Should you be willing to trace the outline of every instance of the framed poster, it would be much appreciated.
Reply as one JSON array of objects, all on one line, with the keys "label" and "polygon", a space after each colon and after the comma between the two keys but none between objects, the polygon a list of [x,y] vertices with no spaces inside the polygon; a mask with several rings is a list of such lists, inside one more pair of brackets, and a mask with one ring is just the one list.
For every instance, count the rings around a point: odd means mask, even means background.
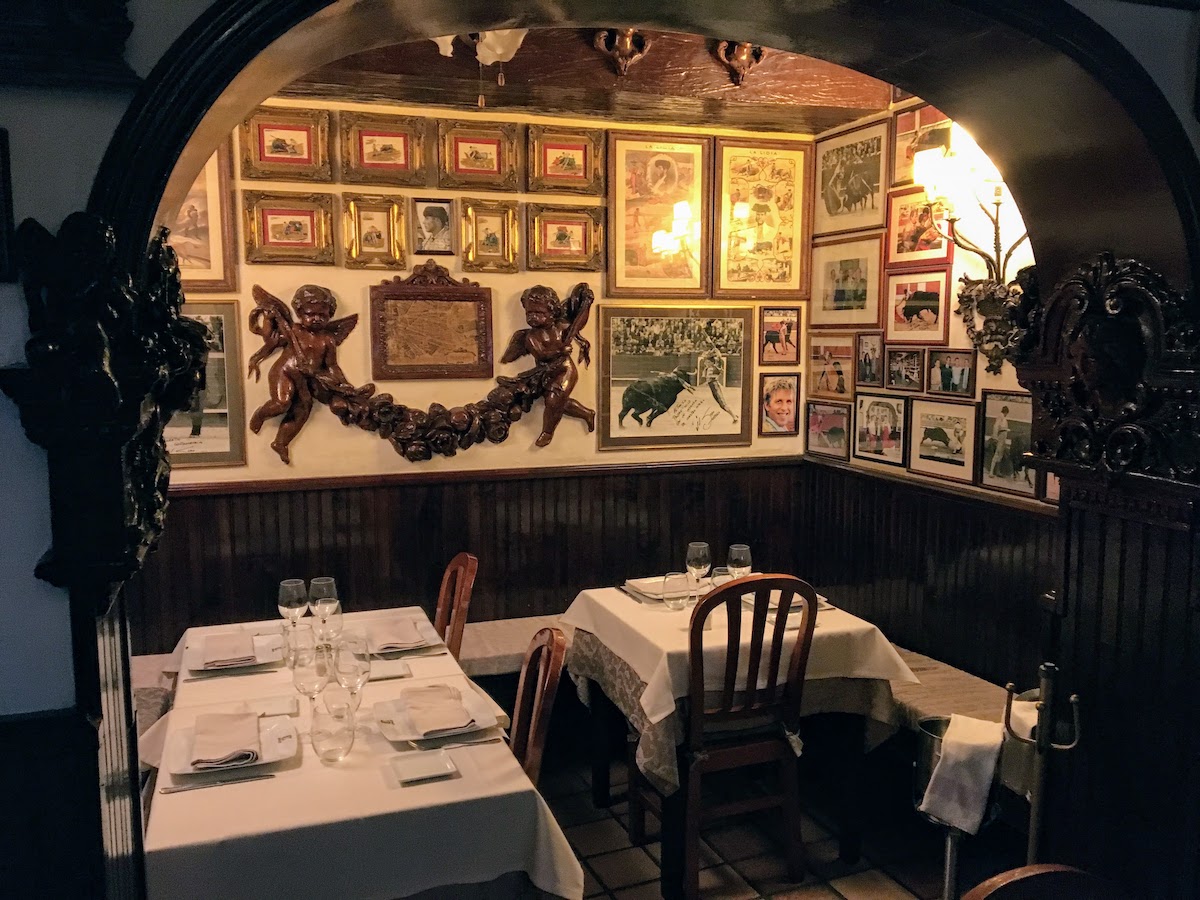
[{"label": "framed poster", "polygon": [[951,119],[932,105],[924,104],[898,112],[893,117],[891,149],[891,185],[896,186],[913,183],[914,156],[918,152],[936,147],[948,148],[950,144]]},{"label": "framed poster", "polygon": [[330,194],[298,194],[279,192],[242,191],[246,263],[272,263],[333,265],[335,255],[332,230],[334,197]]},{"label": "framed poster", "polygon": [[245,444],[246,426],[243,387],[243,369],[239,339],[241,324],[236,300],[210,300],[200,303],[185,302],[182,308],[183,315],[201,322],[208,328],[208,357],[204,389],[196,392],[188,409],[174,414],[164,429],[164,437],[173,468],[246,465]]},{"label": "framed poster", "polygon": [[749,445],[751,441],[755,387],[752,377],[753,308],[747,307],[628,307],[605,305],[600,308],[601,320],[599,450],[647,447]]},{"label": "framed poster", "polygon": [[526,238],[526,268],[532,270],[598,271],[603,268],[603,208],[578,206],[544,206],[534,203],[525,203]]},{"label": "framed poster", "polygon": [[813,288],[810,303],[810,327],[815,329],[842,328],[859,326],[874,329],[880,325],[881,264],[883,235],[877,234],[825,242],[812,247]]},{"label": "framed poster", "polygon": [[856,337],[854,333],[818,333],[810,332],[808,338],[809,396],[845,400],[849,400],[853,394]]},{"label": "framed poster", "polygon": [[407,186],[426,186],[432,173],[431,156],[432,145],[428,139],[430,120],[414,117],[392,116],[343,111],[338,114],[340,153],[340,179],[344,183]]},{"label": "framed poster", "polygon": [[209,160],[193,184],[176,213],[166,217],[171,224],[170,246],[176,251],[185,294],[237,292],[238,286],[235,211],[236,199],[232,190],[232,141],[224,141]]},{"label": "framed poster", "polygon": [[889,124],[887,120],[859,127],[818,141],[815,146],[816,160],[816,187],[818,194],[814,201],[814,234],[820,236],[883,226],[885,212],[882,191]]},{"label": "framed poster", "polygon": [[808,297],[810,274],[804,256],[811,225],[811,207],[808,189],[812,159],[811,144],[804,142],[756,141],[717,137],[715,141],[719,204],[714,255],[716,262],[714,297],[731,297],[797,299]]},{"label": "framed poster", "polygon": [[492,202],[465,198],[460,201],[462,208],[462,258],[464,271],[514,273],[518,271],[517,254],[518,236],[517,205],[515,201],[498,201]]},{"label": "framed poster", "polygon": [[936,269],[887,274],[885,301],[885,339],[888,344],[923,344],[944,345],[948,343],[949,321],[949,266]]},{"label": "framed poster", "polygon": [[926,381],[928,393],[974,400],[975,392],[977,355],[974,349],[955,350],[930,348],[927,355],[927,366]]},{"label": "framed poster", "polygon": [[884,388],[895,391],[922,392],[924,388],[925,360],[925,350],[899,347],[886,347],[884,353]]},{"label": "framed poster", "polygon": [[416,254],[431,255],[455,255],[456,251],[454,238],[456,218],[454,200],[447,198],[413,198],[412,203],[412,245]]},{"label": "framed poster", "polygon": [[907,398],[860,392],[856,397],[853,447],[852,454],[855,459],[902,467],[907,463],[907,451],[908,403]]},{"label": "framed poster", "polygon": [[707,297],[711,289],[711,138],[609,131],[608,164],[608,258],[606,294],[612,297],[643,297],[686,298]]},{"label": "framed poster", "polygon": [[976,438],[976,404],[918,398],[913,398],[911,404],[908,469],[915,473],[970,484],[974,481]]},{"label": "framed poster", "polygon": [[528,128],[528,160],[527,185],[530,192],[564,192],[597,195],[604,195],[605,147],[604,132],[598,129],[576,129],[530,124]]},{"label": "framed poster", "polygon": [[799,436],[798,411],[801,374],[797,373],[764,373],[759,375],[759,395],[761,406],[758,427],[759,437]]},{"label": "framed poster", "polygon": [[950,263],[953,257],[953,243],[947,239],[948,222],[945,208],[939,204],[931,204],[923,187],[914,187],[888,193],[888,221],[886,243],[886,267],[890,270],[897,268],[918,268]]},{"label": "framed poster", "polygon": [[257,108],[240,126],[241,160],[241,178],[287,181],[333,182],[333,175],[329,152],[330,111],[266,106]]},{"label": "framed poster", "polygon": [[760,309],[759,320],[758,345],[759,349],[758,360],[760,366],[797,366],[800,362],[800,352],[797,344],[801,330],[801,308],[796,306],[784,307],[765,306]]},{"label": "framed poster", "polygon": [[829,457],[845,461],[849,461],[850,405],[845,403],[829,403],[809,400],[806,404],[806,453]]},{"label": "framed poster", "polygon": [[343,194],[343,236],[345,251],[344,265],[349,268],[404,268],[406,264],[405,244],[406,240],[402,208],[403,198],[369,195]]},{"label": "framed poster", "polygon": [[860,333],[856,335],[855,367],[856,365],[855,387],[884,387],[883,354],[883,335],[879,332],[872,333]]},{"label": "framed poster", "polygon": [[1003,391],[983,390],[980,408],[979,464],[978,484],[986,488],[1029,497],[1035,496],[1036,481],[1034,471],[1025,465],[1024,456],[1032,447],[1032,396],[1026,393]]},{"label": "framed poster", "polygon": [[438,120],[439,150],[438,185],[443,188],[475,187],[501,191],[519,191],[521,180],[522,125],[514,123]]}]

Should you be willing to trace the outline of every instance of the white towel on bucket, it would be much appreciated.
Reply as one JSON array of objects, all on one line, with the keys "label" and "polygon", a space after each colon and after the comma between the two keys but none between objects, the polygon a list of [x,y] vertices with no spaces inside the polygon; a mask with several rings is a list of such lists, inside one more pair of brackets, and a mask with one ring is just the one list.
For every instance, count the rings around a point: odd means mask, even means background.
[{"label": "white towel on bucket", "polygon": [[1002,723],[990,722],[959,715],[952,715],[947,729],[942,738],[940,758],[934,769],[919,809],[928,815],[969,834],[975,834],[979,829],[985,810],[1004,734]]}]

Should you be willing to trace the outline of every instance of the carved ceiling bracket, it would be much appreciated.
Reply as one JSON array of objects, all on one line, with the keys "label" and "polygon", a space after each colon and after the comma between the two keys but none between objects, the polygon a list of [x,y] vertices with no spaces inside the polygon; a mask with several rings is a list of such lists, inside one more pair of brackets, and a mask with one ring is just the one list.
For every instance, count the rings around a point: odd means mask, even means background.
[{"label": "carved ceiling bracket", "polygon": [[716,56],[729,70],[735,84],[741,86],[751,69],[763,60],[767,52],[763,47],[756,46],[746,42],[722,41],[716,45]]},{"label": "carved ceiling bracket", "polygon": [[626,76],[630,67],[641,60],[648,51],[652,43],[651,38],[632,28],[622,29],[603,29],[596,32],[593,39],[594,48],[612,60],[618,76]]}]

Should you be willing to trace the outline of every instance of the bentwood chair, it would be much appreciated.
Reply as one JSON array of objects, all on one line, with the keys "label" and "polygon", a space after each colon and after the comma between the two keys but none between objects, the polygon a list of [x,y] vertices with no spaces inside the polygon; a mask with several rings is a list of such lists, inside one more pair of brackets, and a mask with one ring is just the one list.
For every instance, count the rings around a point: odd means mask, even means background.
[{"label": "bentwood chair", "polygon": [[1129,896],[1113,884],[1085,871],[1070,866],[1055,864],[1033,864],[1003,872],[978,885],[963,896],[962,900],[1059,900],[1064,897],[1073,900],[1129,900]]},{"label": "bentwood chair", "polygon": [[444,573],[440,587],[434,623],[435,630],[455,659],[459,658],[463,635],[474,583],[478,568],[478,559],[470,553],[460,552],[451,560]]},{"label": "bentwood chair", "polygon": [[566,641],[564,633],[557,628],[543,628],[534,635],[522,664],[511,727],[511,748],[530,780],[536,785],[539,777],[543,753],[565,657]]},{"label": "bentwood chair", "polygon": [[[803,878],[805,865],[800,818],[797,758],[788,734],[796,735],[803,685],[815,624],[817,596],[811,585],[791,575],[768,574],[743,577],[712,590],[694,608],[689,627],[690,680],[685,744],[680,753],[681,790],[687,792],[683,800],[682,859],[667,861],[668,830],[679,825],[663,821],[664,870],[681,868],[683,895],[690,900],[699,892],[699,846],[701,825],[717,818],[777,806],[784,808],[789,875],[797,882]],[[702,783],[712,773],[769,762],[778,763],[779,789],[774,793],[703,806]],[[644,816],[647,804],[662,814],[663,802],[630,758],[630,832],[636,843],[645,839]],[[703,651],[706,621],[721,607],[727,613],[724,659],[716,659],[710,676]],[[743,619],[750,622],[749,646],[743,646]],[[778,594],[778,610],[771,608],[772,593]],[[786,664],[786,677],[780,685],[780,672]],[[708,635],[720,634],[716,624]]]}]

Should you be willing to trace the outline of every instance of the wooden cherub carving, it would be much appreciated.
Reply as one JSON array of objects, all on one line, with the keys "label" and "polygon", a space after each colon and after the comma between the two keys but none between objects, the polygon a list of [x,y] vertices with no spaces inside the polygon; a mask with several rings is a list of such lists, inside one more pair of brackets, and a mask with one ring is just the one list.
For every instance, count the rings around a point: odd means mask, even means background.
[{"label": "wooden cherub carving", "polygon": [[250,330],[263,338],[264,344],[249,360],[248,374],[259,380],[259,365],[279,349],[282,353],[269,370],[268,379],[271,397],[253,413],[248,427],[257,434],[267,418],[284,416],[271,446],[285,463],[290,462],[288,447],[307,421],[315,400],[327,404],[345,424],[354,419],[374,392],[373,383],[357,387],[349,383],[337,362],[337,349],[357,324],[357,314],[334,320],[337,302],[329,289],[315,285],[304,285],[297,289],[292,301],[296,322],[282,301],[255,284],[253,294],[257,304],[249,316]]},{"label": "wooden cherub carving", "polygon": [[590,433],[595,429],[595,411],[584,406],[570,396],[578,380],[578,373],[571,355],[573,342],[579,345],[579,360],[585,366],[590,365],[590,343],[579,334],[589,318],[594,296],[587,283],[580,283],[572,290],[564,304],[552,288],[540,285],[527,289],[521,298],[529,327],[515,332],[501,358],[501,363],[510,363],[527,354],[537,363],[534,369],[522,373],[515,379],[499,378],[501,384],[529,384],[543,397],[545,405],[542,430],[535,444],[544,448],[552,441],[556,428],[564,415],[584,420]]}]

